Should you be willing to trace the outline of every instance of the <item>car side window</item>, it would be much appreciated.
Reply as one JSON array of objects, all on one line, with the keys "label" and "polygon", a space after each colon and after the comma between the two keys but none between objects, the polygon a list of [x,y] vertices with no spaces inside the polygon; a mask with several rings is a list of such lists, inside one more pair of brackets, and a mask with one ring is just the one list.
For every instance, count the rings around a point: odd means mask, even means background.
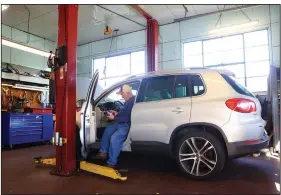
[{"label": "car side window", "polygon": [[180,76],[176,76],[175,84],[174,88],[175,86],[175,98],[179,98],[188,97],[190,96],[190,91],[188,79],[190,77],[187,75],[178,75]]},{"label": "car side window", "polygon": [[190,75],[190,79],[192,86],[192,94],[193,96],[197,96],[201,95],[205,93],[205,87],[201,77],[199,76],[201,75]]},{"label": "car side window", "polygon": [[172,99],[174,95],[173,94],[174,78],[176,77],[172,76],[163,76],[159,77],[151,78],[148,79],[144,82],[142,98],[142,102],[159,101],[159,100]]}]

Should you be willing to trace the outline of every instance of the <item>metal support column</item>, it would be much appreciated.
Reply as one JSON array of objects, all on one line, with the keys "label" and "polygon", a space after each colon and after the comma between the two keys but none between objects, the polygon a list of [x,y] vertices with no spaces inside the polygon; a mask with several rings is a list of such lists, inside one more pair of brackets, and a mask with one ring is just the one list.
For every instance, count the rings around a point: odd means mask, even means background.
[{"label": "metal support column", "polygon": [[157,71],[158,69],[158,36],[159,34],[158,23],[156,20],[152,19],[147,21],[147,70],[148,72],[153,71]]},{"label": "metal support column", "polygon": [[67,61],[65,65],[60,67],[56,70],[56,132],[63,141],[63,145],[61,147],[60,145],[56,146],[56,168],[53,172],[53,174],[67,176],[71,174],[76,171],[76,128],[75,119],[76,107],[75,109],[76,101],[76,80],[77,40],[78,7],[78,5],[58,5],[58,47],[65,45],[66,47],[66,59]]},{"label": "metal support column", "polygon": [[138,5],[127,5],[129,6],[141,15],[147,20],[147,34],[146,38],[147,48],[147,70],[148,72],[153,71],[157,71],[158,69],[158,46],[159,28],[158,21],[156,20]]},{"label": "metal support column", "polygon": [[274,133],[273,140],[273,144],[275,152],[279,152],[280,154],[280,120],[279,105],[280,103],[278,99],[278,93],[280,93],[280,84],[278,87],[278,82],[280,82],[277,78],[277,68],[273,66],[270,66],[270,73],[271,99],[271,104],[273,120],[273,129]]}]

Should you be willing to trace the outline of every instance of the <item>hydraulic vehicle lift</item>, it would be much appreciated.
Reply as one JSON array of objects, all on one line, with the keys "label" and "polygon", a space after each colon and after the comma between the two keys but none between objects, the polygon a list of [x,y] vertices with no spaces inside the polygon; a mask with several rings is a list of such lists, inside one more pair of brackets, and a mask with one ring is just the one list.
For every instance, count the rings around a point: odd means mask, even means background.
[{"label": "hydraulic vehicle lift", "polygon": [[56,87],[56,122],[55,133],[52,142],[56,149],[56,158],[49,158],[35,157],[35,164],[55,166],[51,173],[52,175],[67,176],[73,176],[77,170],[82,170],[114,179],[125,180],[128,178],[121,175],[117,170],[107,167],[91,163],[84,161],[80,161],[79,150],[77,147],[75,115],[76,111],[76,84],[77,36],[78,10],[78,5],[58,5],[58,47],[56,50],[55,55],[51,54],[48,60],[48,66],[54,70]]},{"label": "hydraulic vehicle lift", "polygon": [[[71,176],[78,170],[82,170],[96,174],[105,176],[114,179],[125,180],[128,178],[121,175],[120,172],[114,169],[80,160],[79,151],[76,134],[75,114],[76,96],[76,86],[77,36],[78,10],[78,5],[58,5],[58,47],[56,50],[55,55],[51,54],[48,60],[48,65],[54,73],[56,89],[56,122],[55,133],[52,142],[56,149],[56,158],[45,158],[39,157],[35,158],[35,163],[41,165],[48,165],[55,166],[55,169],[51,171],[51,174],[62,176]],[[147,21],[146,29],[147,31],[147,71],[156,71],[158,67],[158,37],[159,33],[158,26],[158,22],[141,8],[137,5],[128,5],[143,16]]]}]

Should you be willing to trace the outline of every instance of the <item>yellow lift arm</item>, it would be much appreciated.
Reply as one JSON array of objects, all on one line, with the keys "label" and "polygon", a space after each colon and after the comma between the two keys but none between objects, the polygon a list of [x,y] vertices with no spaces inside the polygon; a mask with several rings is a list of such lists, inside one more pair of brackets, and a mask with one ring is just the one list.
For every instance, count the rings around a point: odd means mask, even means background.
[{"label": "yellow lift arm", "polygon": [[[100,175],[111,178],[116,180],[118,179],[123,181],[127,180],[127,177],[122,176],[118,171],[112,168],[107,167],[90,163],[85,161],[80,161],[80,169],[85,171]],[[56,164],[56,159],[54,158],[46,158],[39,157],[35,158],[35,163],[41,165],[48,165],[55,166]]]}]

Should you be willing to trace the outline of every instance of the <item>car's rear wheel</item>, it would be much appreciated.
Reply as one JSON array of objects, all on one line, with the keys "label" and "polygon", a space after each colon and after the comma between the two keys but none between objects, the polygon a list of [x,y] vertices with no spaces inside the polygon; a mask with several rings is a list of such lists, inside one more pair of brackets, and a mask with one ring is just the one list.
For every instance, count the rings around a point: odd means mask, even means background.
[{"label": "car's rear wheel", "polygon": [[212,177],[216,175],[221,172],[224,167],[226,160],[226,154],[223,145],[220,140],[213,135],[207,132],[188,132],[178,141],[177,150],[177,160],[178,164],[181,169],[187,176],[198,179],[204,179]]}]

